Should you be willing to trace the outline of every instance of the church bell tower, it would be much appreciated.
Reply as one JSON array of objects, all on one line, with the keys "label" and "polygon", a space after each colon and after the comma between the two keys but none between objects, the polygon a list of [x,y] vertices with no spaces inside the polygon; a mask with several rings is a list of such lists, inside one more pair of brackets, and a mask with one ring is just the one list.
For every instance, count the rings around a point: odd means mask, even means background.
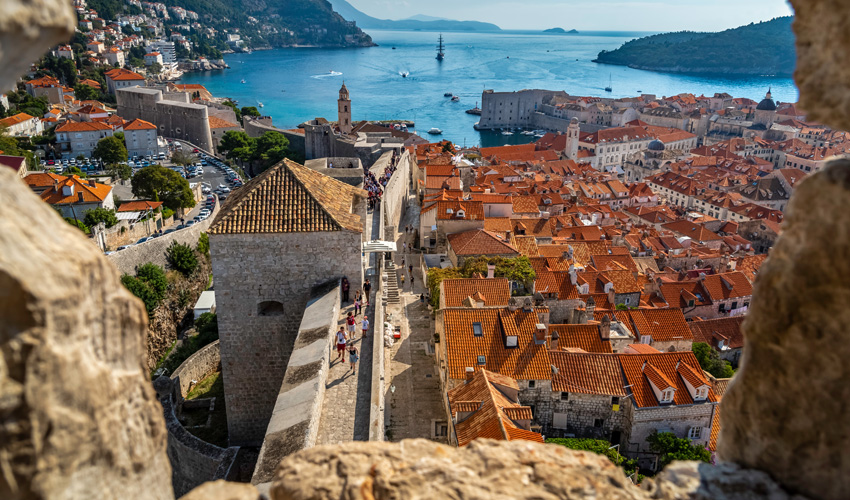
[{"label": "church bell tower", "polygon": [[340,131],[343,135],[347,135],[351,133],[352,129],[351,116],[351,103],[348,90],[344,83],[343,84],[339,93],[338,108],[338,124]]}]

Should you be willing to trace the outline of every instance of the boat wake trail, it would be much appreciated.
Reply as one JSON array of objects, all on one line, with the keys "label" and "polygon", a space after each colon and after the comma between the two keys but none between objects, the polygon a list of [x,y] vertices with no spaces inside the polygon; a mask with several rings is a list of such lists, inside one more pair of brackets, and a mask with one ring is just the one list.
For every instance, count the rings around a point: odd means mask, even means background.
[{"label": "boat wake trail", "polygon": [[331,71],[328,73],[317,75],[312,75],[311,78],[316,79],[322,79],[335,77],[340,76],[344,73],[333,71]]}]

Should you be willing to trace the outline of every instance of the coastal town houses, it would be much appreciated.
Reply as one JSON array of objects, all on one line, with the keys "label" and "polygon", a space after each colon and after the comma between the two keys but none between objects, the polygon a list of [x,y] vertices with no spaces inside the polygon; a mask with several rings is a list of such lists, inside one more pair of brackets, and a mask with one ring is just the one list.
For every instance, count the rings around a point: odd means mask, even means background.
[{"label": "coastal town houses", "polygon": [[167,145],[163,139],[157,135],[157,130],[156,126],[149,122],[140,119],[136,119],[124,125],[123,129],[126,148],[130,157],[139,156],[156,155],[167,150]]},{"label": "coastal town houses", "polygon": [[99,140],[115,135],[112,126],[103,123],[94,121],[88,122],[79,122],[69,121],[60,125],[55,129],[56,137],[56,141],[63,158],[75,158],[79,155],[90,157]]},{"label": "coastal town houses", "polygon": [[5,129],[8,135],[16,137],[30,137],[42,134],[44,129],[42,121],[38,118],[25,113],[21,112],[0,120],[0,129]]},{"label": "coastal town houses", "polygon": [[143,86],[145,82],[145,78],[143,76],[131,71],[121,68],[117,68],[106,72],[105,77],[107,85],[107,92],[114,95],[117,89],[120,89],[139,86]]},{"label": "coastal town houses", "polygon": [[63,217],[72,218],[81,221],[89,210],[100,208],[115,209],[112,186],[98,183],[91,179],[82,179],[76,175],[64,176],[46,172],[35,172],[27,175],[24,180],[33,191],[44,201],[60,211]]},{"label": "coastal town houses", "polygon": [[738,367],[744,349],[744,339],[741,326],[746,316],[741,315],[733,317],[709,319],[695,319],[688,323],[694,338],[694,342],[706,343],[718,352],[720,358],[729,361],[734,368]]}]

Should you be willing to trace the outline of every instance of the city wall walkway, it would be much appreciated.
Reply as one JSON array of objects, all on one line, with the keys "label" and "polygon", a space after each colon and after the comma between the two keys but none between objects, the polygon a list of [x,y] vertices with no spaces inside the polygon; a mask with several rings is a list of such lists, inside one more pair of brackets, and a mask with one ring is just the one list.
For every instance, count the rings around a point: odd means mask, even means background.
[{"label": "city wall walkway", "polygon": [[[330,359],[330,367],[328,372],[321,417],[316,445],[335,444],[351,441],[367,441],[369,437],[369,429],[372,377],[373,341],[375,329],[374,320],[374,309],[376,301],[380,307],[380,297],[375,297],[376,280],[381,278],[367,271],[374,268],[379,254],[367,254],[368,261],[366,277],[371,279],[373,286],[369,307],[363,306],[363,313],[357,316],[356,337],[354,344],[357,348],[359,357],[356,368],[356,373],[351,371],[348,351],[345,355],[345,362],[337,358],[334,345]],[[364,241],[369,241],[379,233],[381,215],[379,209],[367,214],[364,226]],[[345,326],[347,314],[354,311],[353,301],[355,290],[350,290],[350,302],[341,304],[338,327]],[[370,328],[366,337],[362,337],[361,322],[364,314],[369,318]]]}]

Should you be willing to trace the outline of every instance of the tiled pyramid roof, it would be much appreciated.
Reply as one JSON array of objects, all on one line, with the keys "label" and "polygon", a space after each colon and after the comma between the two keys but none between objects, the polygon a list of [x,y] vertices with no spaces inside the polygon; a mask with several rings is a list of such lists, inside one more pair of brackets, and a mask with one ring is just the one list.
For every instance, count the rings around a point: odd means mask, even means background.
[{"label": "tiled pyramid roof", "polygon": [[288,160],[284,160],[253,179],[228,199],[211,226],[209,234],[279,233],[345,231],[361,232],[363,227],[360,215],[351,212],[357,197],[366,197],[366,192]]}]

